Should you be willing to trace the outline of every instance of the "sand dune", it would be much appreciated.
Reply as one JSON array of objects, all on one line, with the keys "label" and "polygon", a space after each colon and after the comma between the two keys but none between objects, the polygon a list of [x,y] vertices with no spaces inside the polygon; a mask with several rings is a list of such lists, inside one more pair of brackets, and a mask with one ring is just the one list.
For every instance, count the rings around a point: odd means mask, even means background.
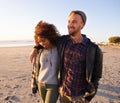
[{"label": "sand dune", "polygon": [[[5,48],[1,47],[0,50],[0,103],[40,103],[40,100],[38,94],[36,96],[31,93],[31,89],[30,85],[31,77],[32,64],[29,61],[29,54],[31,50],[32,47],[30,46],[26,46],[28,47],[7,47]],[[93,100],[92,99],[91,103],[120,103],[120,47],[116,47],[115,45],[114,47],[108,46],[100,46],[104,54],[103,72],[103,76],[100,82],[99,88],[97,94]]]}]

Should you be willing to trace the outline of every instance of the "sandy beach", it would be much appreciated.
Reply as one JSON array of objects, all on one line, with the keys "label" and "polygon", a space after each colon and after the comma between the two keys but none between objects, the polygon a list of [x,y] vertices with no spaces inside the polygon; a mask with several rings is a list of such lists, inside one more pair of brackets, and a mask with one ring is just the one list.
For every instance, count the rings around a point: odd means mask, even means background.
[{"label": "sandy beach", "polygon": [[[40,99],[38,95],[38,93],[36,96],[31,93],[31,77],[32,65],[29,60],[29,54],[32,48],[32,46],[24,46],[22,47],[0,47],[0,103],[40,103]],[[92,103],[120,103],[120,46],[100,46],[100,47],[102,50],[104,58],[103,59],[103,75],[100,81],[100,83],[97,94],[96,95],[91,102]]]}]

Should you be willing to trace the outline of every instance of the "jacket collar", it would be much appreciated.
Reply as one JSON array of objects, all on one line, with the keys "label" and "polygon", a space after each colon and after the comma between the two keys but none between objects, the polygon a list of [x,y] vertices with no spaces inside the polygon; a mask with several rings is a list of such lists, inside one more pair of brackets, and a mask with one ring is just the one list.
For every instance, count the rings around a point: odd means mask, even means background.
[{"label": "jacket collar", "polygon": [[[80,43],[86,46],[87,45],[89,40],[86,36],[87,35],[82,34],[83,38],[83,39]],[[71,38],[69,34],[67,37],[67,40],[71,40]]]}]

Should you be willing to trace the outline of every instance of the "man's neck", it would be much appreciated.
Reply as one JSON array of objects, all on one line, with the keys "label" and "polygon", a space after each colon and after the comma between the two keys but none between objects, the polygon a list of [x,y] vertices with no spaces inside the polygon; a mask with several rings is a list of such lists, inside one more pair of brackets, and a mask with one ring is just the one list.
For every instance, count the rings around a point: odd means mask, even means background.
[{"label": "man's neck", "polygon": [[82,42],[83,38],[82,34],[77,34],[73,36],[71,36],[71,38],[75,43],[79,43]]}]

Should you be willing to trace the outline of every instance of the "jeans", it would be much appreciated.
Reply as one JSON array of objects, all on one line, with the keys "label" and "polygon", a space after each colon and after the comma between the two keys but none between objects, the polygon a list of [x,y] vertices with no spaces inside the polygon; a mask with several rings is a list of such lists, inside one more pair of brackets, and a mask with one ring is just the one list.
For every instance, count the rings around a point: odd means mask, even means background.
[{"label": "jeans", "polygon": [[40,97],[41,97],[42,103],[56,103],[56,102],[58,98],[59,93],[58,92],[58,85],[54,84],[48,84],[42,83],[38,83],[38,89]]}]

